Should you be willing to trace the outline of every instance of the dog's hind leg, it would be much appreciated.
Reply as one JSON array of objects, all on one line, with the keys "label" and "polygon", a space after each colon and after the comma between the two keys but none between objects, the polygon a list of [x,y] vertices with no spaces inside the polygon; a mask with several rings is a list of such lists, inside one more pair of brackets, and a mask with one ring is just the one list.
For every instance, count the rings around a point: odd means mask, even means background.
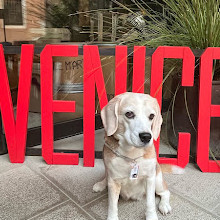
[{"label": "dog's hind leg", "polygon": [[101,192],[106,189],[107,185],[107,177],[105,174],[105,178],[101,181],[96,183],[93,187],[93,191],[97,192]]},{"label": "dog's hind leg", "polygon": [[170,193],[167,187],[166,183],[163,178],[160,166],[161,165],[157,164],[156,182],[156,194],[161,196],[161,199],[159,205],[159,209],[162,214],[165,215],[171,212],[171,208],[169,200],[170,200]]}]

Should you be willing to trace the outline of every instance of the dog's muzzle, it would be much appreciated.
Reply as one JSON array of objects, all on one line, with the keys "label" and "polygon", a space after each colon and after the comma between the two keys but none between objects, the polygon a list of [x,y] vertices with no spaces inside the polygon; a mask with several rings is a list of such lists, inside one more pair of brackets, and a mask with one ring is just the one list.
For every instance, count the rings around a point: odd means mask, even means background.
[{"label": "dog's muzzle", "polygon": [[149,143],[152,137],[150,133],[144,132],[143,133],[139,133],[139,137],[141,141],[145,144]]}]

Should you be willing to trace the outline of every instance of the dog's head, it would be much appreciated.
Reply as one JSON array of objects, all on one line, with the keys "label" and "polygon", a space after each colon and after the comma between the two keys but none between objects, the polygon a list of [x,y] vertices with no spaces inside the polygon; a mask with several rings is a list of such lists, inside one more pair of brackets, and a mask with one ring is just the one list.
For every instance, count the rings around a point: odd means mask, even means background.
[{"label": "dog's head", "polygon": [[103,123],[107,136],[113,135],[118,139],[122,141],[126,141],[128,145],[139,147],[144,147],[149,146],[153,144],[153,138],[155,141],[158,137],[160,132],[162,121],[162,117],[160,111],[159,105],[156,99],[151,97],[150,95],[137,93],[131,93],[127,92],[119,95],[110,100],[108,104],[102,109],[101,114],[102,119]]}]

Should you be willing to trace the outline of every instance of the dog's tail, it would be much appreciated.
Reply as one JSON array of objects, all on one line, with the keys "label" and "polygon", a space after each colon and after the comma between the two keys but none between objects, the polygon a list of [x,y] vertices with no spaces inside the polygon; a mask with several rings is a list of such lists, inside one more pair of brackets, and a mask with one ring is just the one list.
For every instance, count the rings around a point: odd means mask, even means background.
[{"label": "dog's tail", "polygon": [[184,168],[179,167],[179,166],[168,164],[160,164],[161,169],[163,173],[167,173],[178,174],[183,174],[184,172]]}]

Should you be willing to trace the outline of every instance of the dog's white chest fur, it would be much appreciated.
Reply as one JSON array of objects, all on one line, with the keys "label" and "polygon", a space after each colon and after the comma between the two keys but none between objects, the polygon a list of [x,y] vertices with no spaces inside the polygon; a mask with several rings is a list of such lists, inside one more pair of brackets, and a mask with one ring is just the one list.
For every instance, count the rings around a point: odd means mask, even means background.
[{"label": "dog's white chest fur", "polygon": [[[128,161],[124,159],[119,157],[115,157],[108,165],[108,171],[112,178],[114,179],[118,179],[129,178],[130,176],[131,171],[133,163],[132,161]],[[154,158],[150,159],[146,159],[140,158],[136,161],[139,168],[138,171],[138,175],[139,177],[148,176],[149,178],[155,169],[156,163],[156,159]]]},{"label": "dog's white chest fur", "polygon": [[138,199],[136,200],[142,199],[146,192],[146,185],[144,184],[146,181],[146,177],[149,177],[155,173],[156,162],[156,158],[148,159],[140,158],[137,160],[138,170],[138,178],[136,179],[130,179],[130,175],[132,168],[132,160],[131,162],[119,157],[115,157],[108,165],[108,173],[111,177],[113,179],[121,184],[121,190],[120,195],[125,199]]}]

